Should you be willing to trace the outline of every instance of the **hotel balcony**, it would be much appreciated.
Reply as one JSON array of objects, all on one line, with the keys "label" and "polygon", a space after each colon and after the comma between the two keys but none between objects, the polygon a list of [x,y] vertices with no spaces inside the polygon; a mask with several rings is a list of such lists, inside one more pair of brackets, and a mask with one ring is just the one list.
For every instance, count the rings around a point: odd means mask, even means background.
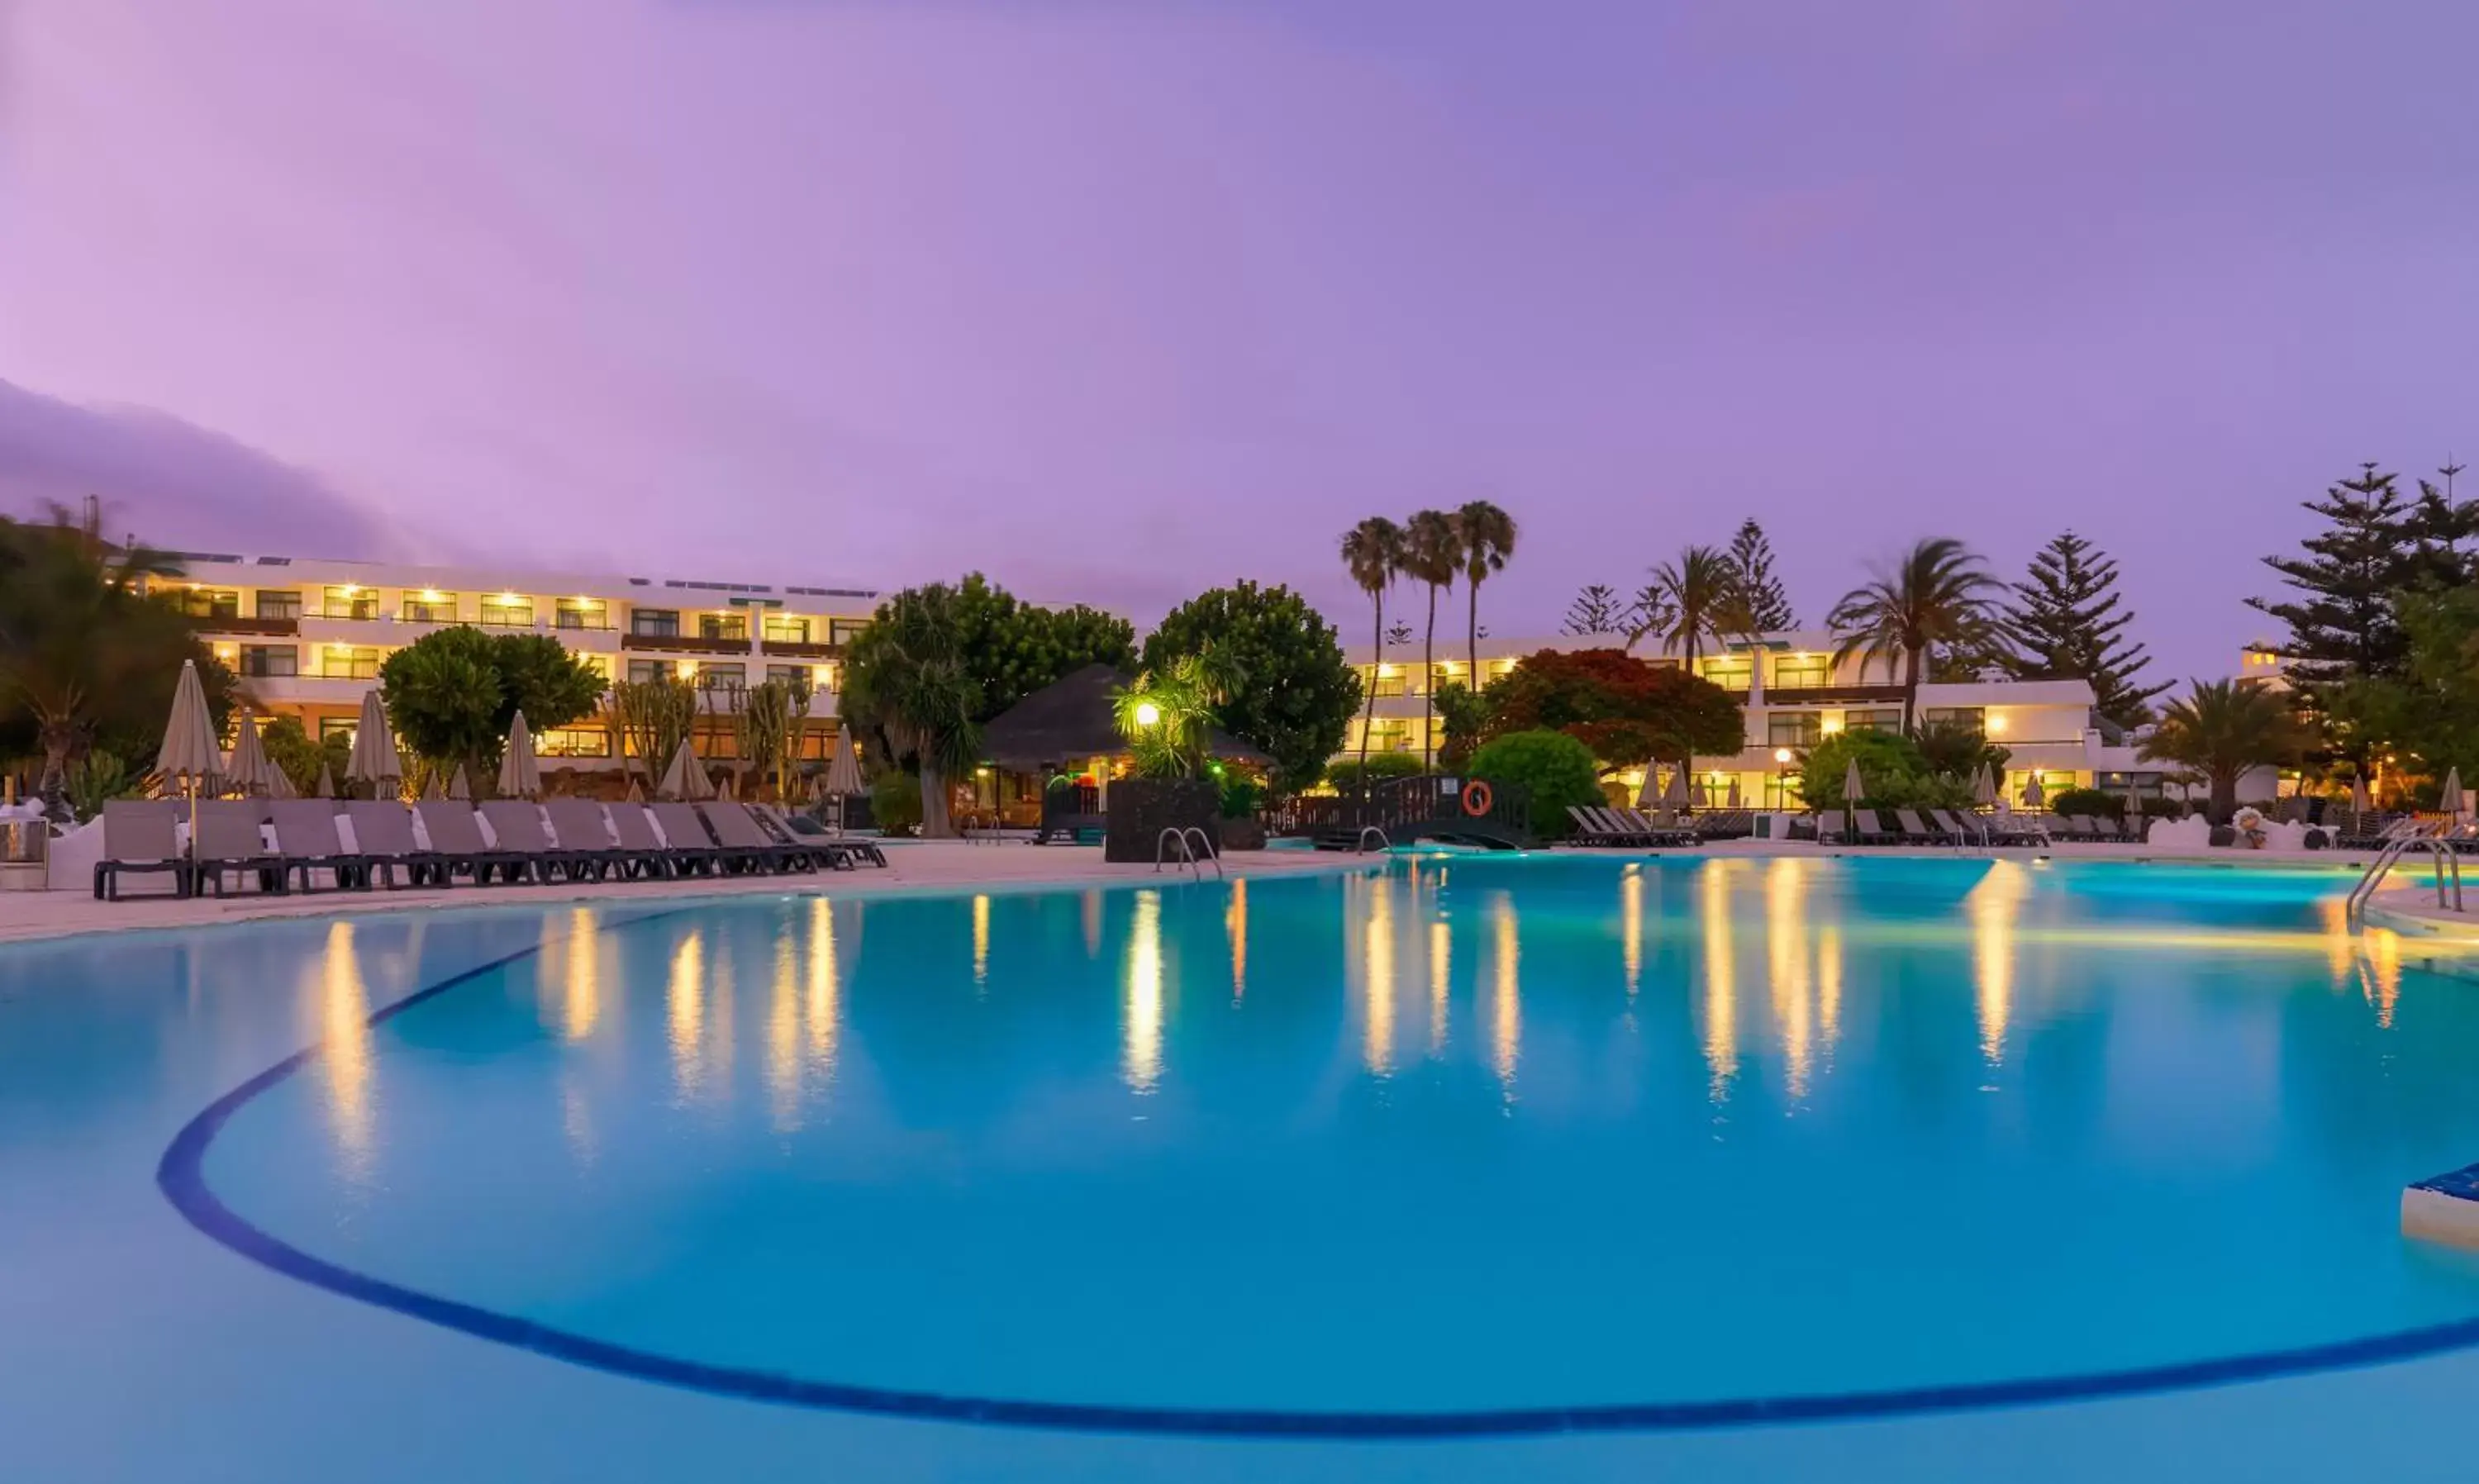
[{"label": "hotel balcony", "polygon": [[839,644],[819,642],[770,639],[761,640],[760,650],[764,656],[815,661],[831,661],[841,657],[845,646]]},{"label": "hotel balcony", "polygon": [[300,631],[299,620],[293,618],[219,616],[216,617],[198,617],[193,620],[200,635],[212,639],[227,636],[259,637],[270,636],[285,637],[294,636]]},{"label": "hotel balcony", "polygon": [[287,677],[243,677],[241,681],[243,690],[261,705],[357,707],[364,695],[377,684],[375,679],[304,674]]},{"label": "hotel balcony", "polygon": [[712,638],[684,634],[659,635],[629,631],[623,637],[621,648],[636,652],[664,652],[679,653],[747,656],[754,652],[750,638]]}]

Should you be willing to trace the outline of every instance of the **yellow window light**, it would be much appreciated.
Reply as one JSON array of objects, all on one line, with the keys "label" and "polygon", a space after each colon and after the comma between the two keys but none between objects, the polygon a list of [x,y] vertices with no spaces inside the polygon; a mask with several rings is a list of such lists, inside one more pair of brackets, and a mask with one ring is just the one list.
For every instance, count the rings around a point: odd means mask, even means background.
[{"label": "yellow window light", "polygon": [[696,675],[698,668],[698,662],[692,659],[685,659],[675,662],[676,675],[682,678],[690,678]]},{"label": "yellow window light", "polygon": [[342,586],[343,593],[348,597],[356,595],[362,591],[361,585],[354,582],[347,582]]},{"label": "yellow window light", "polygon": [[419,596],[421,601],[427,603],[436,603],[444,601],[444,596],[439,590],[426,588],[421,591]]},{"label": "yellow window light", "polygon": [[2006,729],[2006,718],[2001,714],[1988,714],[1984,720],[1984,730],[1990,734],[2003,734]]}]

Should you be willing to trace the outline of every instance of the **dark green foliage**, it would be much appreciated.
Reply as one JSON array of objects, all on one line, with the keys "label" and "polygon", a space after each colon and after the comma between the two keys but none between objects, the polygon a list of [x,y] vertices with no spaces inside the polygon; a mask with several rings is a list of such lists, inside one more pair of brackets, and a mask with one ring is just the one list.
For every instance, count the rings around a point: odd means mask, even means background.
[{"label": "dark green foliage", "polygon": [[1917,717],[1917,692],[1934,655],[1947,651],[1965,668],[1985,652],[1997,626],[1992,594],[2001,585],[1986,573],[1981,559],[1960,542],[1947,537],[1920,540],[1892,566],[1839,600],[1827,621],[1837,636],[1836,664],[1856,656],[1863,667],[1880,663],[1900,669],[1904,688],[1903,728],[1909,732]]},{"label": "dark green foliage", "polygon": [[2122,729],[2139,726],[2150,719],[2149,700],[2168,688],[2167,682],[2144,683],[2137,675],[2151,663],[2143,646],[2125,637],[2134,613],[2122,605],[2115,561],[2070,529],[2052,539],[2031,561],[2026,580],[2016,582],[1998,625],[2012,647],[2000,656],[2005,670],[2015,678],[2082,678],[2093,686],[2096,710]]},{"label": "dark green foliage", "polygon": [[1855,802],[1867,807],[1961,807],[1970,805],[1970,788],[1965,779],[1938,775],[1914,740],[1896,732],[1866,729],[1836,733],[1824,739],[1802,758],[1802,797],[1812,809],[1841,809],[1847,803],[1843,786],[1850,763],[1856,757],[1861,774],[1862,797]]},{"label": "dark green foliage", "polygon": [[1540,729],[1559,730],[1580,741],[1607,770],[1638,765],[1652,759],[1674,760],[1736,753],[1744,746],[1744,711],[1735,699],[1719,687],[1677,667],[1654,665],[1617,649],[1564,652],[1544,650],[1521,659],[1510,673],[1490,683],[1481,694],[1488,712],[1479,733],[1483,739]]},{"label": "dark green foliage", "polygon": [[1264,789],[1257,781],[1231,772],[1222,778],[1220,789],[1220,811],[1222,818],[1244,819],[1253,816],[1262,802]]},{"label": "dark green foliage", "polygon": [[870,781],[870,798],[872,821],[882,832],[892,835],[910,834],[922,824],[922,798],[920,779],[916,774],[889,767],[879,772]]},{"label": "dark green foliage", "polygon": [[282,770],[297,793],[306,797],[314,792],[323,764],[332,782],[341,786],[350,758],[351,739],[345,733],[330,733],[319,739],[311,738],[299,717],[278,715],[265,722],[260,730],[261,744],[269,760]]},{"label": "dark green foliage", "polygon": [[1734,536],[1727,552],[1733,591],[1732,607],[1750,634],[1771,633],[1797,627],[1796,614],[1785,589],[1772,570],[1774,557],[1767,536],[1756,520],[1746,520]]},{"label": "dark green foliage", "polygon": [[2124,795],[2094,788],[2066,788],[2057,791],[2046,799],[2044,806],[2057,815],[2082,815],[2117,820],[2123,817],[2125,806]]},{"label": "dark green foliage", "polygon": [[1054,611],[1026,603],[975,572],[953,588],[953,612],[961,656],[977,690],[973,722],[984,725],[1029,696],[1074,671],[1095,663],[1126,670],[1136,663],[1135,630],[1129,621],[1081,604]]},{"label": "dark green foliage", "polygon": [[473,788],[487,791],[514,717],[521,708],[534,731],[564,727],[593,712],[606,684],[601,673],[548,634],[491,633],[468,625],[439,628],[389,655],[379,669],[380,689],[390,724],[401,745],[448,775],[463,764]]},{"label": "dark green foliage", "polygon": [[2302,543],[2306,554],[2263,558],[2296,595],[2284,600],[2252,599],[2250,604],[2283,622],[2288,631],[2279,650],[2289,658],[2291,680],[2311,688],[2353,678],[2398,677],[2407,665],[2410,640],[2393,606],[2394,593],[2458,580],[2463,576],[2451,543],[2468,534],[2468,516],[2434,494],[2413,500],[2400,495],[2393,476],[2368,462],[2357,476],[2330,487],[2322,499],[2302,504],[2329,525]]},{"label": "dark green foliage", "polygon": [[1490,707],[1487,698],[1460,681],[1448,680],[1438,685],[1433,703],[1443,730],[1443,743],[1436,762],[1443,771],[1459,772],[1482,739],[1488,726]]},{"label": "dark green foliage", "polygon": [[1201,654],[1212,645],[1225,659],[1236,679],[1216,712],[1222,729],[1274,759],[1271,782],[1278,793],[1295,792],[1314,783],[1342,743],[1363,695],[1360,680],[1346,661],[1335,629],[1304,600],[1285,586],[1263,587],[1245,580],[1203,593],[1167,614],[1144,644],[1143,665],[1160,672],[1181,657]]},{"label": "dark green foliage", "polygon": [[2249,681],[2194,681],[2188,694],[2163,706],[2160,723],[2139,750],[2143,757],[2177,763],[2208,780],[2213,818],[2225,821],[2236,806],[2238,779],[2251,769],[2295,762],[2306,741],[2287,700],[2265,686]]},{"label": "dark green foliage", "polygon": [[1424,771],[1421,761],[1417,755],[1398,753],[1382,753],[1369,755],[1365,761],[1357,758],[1344,758],[1332,763],[1324,770],[1324,781],[1339,792],[1356,789],[1364,780],[1372,782],[1416,776]]},{"label": "dark green foliage", "polygon": [[[920,774],[917,795],[922,832],[929,837],[952,837],[949,777],[971,766],[979,750],[984,688],[975,672],[980,658],[965,651],[966,599],[957,588],[932,584],[896,593],[880,605],[871,624],[847,650],[840,701],[844,719],[856,728],[876,728],[882,744],[882,755]],[[1002,606],[989,602],[987,585],[974,601],[987,614]]]},{"label": "dark green foliage", "polygon": [[1914,740],[1924,764],[1931,774],[1962,780],[1967,785],[1973,775],[1984,766],[1994,769],[2001,782],[2011,751],[1989,743],[1981,729],[1949,722],[1938,722],[1921,728]]},{"label": "dark green foliage", "polygon": [[64,796],[75,819],[82,823],[93,819],[110,800],[139,796],[141,776],[129,768],[117,755],[100,748],[90,748],[67,767],[64,782]]},{"label": "dark green foliage", "polygon": [[1528,794],[1531,825],[1535,834],[1546,839],[1562,838],[1572,831],[1572,822],[1566,810],[1572,806],[1596,806],[1604,802],[1595,756],[1583,743],[1560,731],[1534,730],[1508,733],[1493,739],[1476,752],[1468,770],[1471,777],[1495,782],[1521,785]]}]

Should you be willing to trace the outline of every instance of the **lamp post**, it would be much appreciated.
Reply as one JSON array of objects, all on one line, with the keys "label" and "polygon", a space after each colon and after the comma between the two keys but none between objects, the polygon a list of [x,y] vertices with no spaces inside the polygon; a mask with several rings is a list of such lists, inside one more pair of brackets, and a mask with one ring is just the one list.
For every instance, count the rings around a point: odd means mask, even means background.
[{"label": "lamp post", "polygon": [[1775,750],[1774,756],[1776,768],[1774,789],[1774,807],[1787,810],[1788,805],[1786,791],[1786,769],[1793,759],[1792,750],[1786,747],[1779,747]]}]

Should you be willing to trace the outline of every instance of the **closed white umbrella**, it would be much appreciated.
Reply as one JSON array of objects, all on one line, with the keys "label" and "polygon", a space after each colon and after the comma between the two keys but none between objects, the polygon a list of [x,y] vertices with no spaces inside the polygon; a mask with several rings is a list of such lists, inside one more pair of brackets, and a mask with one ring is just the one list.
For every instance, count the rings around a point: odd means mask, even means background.
[{"label": "closed white umbrella", "polygon": [[838,726],[834,748],[824,777],[823,787],[825,792],[831,795],[856,795],[866,790],[849,728]]},{"label": "closed white umbrella", "polygon": [[1846,802],[1846,818],[1845,842],[1849,842],[1855,832],[1855,816],[1853,811],[1864,799],[1864,781],[1855,755],[1849,759],[1843,782],[1843,790]]},{"label": "closed white umbrella", "polygon": [[388,790],[384,785],[400,783],[404,769],[388,724],[379,691],[375,687],[364,695],[345,779],[349,783],[369,783],[373,798],[383,797]]},{"label": "closed white umbrella", "polygon": [[695,753],[690,739],[683,738],[657,787],[657,798],[693,802],[715,798],[712,784]]},{"label": "closed white umbrella", "polygon": [[192,850],[194,857],[196,803],[197,793],[219,774],[222,763],[194,661],[185,660],[155,769],[166,780],[179,780],[185,786],[191,801]]},{"label": "closed white umbrella", "polygon": [[1993,768],[1984,762],[1976,770],[1973,778],[1972,794],[1974,805],[1980,807],[1993,807],[1998,800]]},{"label": "closed white umbrella", "polygon": [[1648,762],[1642,782],[1635,800],[1635,807],[1639,809],[1654,808],[1659,806],[1661,794],[1661,780],[1659,769],[1656,763]]},{"label": "closed white umbrella", "polygon": [[542,789],[540,769],[524,713],[520,710],[514,715],[498,780],[499,795],[507,798],[529,799],[538,797]]},{"label": "closed white umbrella", "polygon": [[323,759],[314,789],[313,797],[323,799],[332,799],[336,797],[335,784],[330,765]]},{"label": "closed white umbrella", "polygon": [[270,770],[271,776],[268,788],[268,798],[274,800],[288,800],[299,797],[298,791],[293,783],[289,776],[281,766],[272,766]]},{"label": "closed white umbrella", "polygon": [[1690,803],[1689,789],[1686,779],[1686,767],[1683,763],[1673,769],[1663,794],[1664,805],[1674,807],[1686,807]]},{"label": "closed white umbrella", "polygon": [[2033,774],[2027,780],[2022,794],[2026,807],[2035,810],[2042,808],[2045,803],[2045,790],[2037,775]]},{"label": "closed white umbrella", "polygon": [[473,796],[466,765],[460,762],[453,776],[447,790],[447,799],[463,802],[470,802]]},{"label": "closed white umbrella", "polygon": [[2441,793],[2440,807],[2442,811],[2458,817],[2466,811],[2467,805],[2457,766],[2449,769]]},{"label": "closed white umbrella", "polygon": [[421,796],[426,800],[436,801],[445,798],[438,774],[434,768],[428,774]]},{"label": "closed white umbrella", "polygon": [[735,776],[728,771],[714,795],[720,800],[730,801],[736,797]]},{"label": "closed white umbrella", "polygon": [[1742,793],[1740,780],[1734,776],[1730,780],[1726,793],[1725,808],[1735,810],[1742,806]]},{"label": "closed white umbrella", "polygon": [[240,722],[235,745],[224,771],[228,782],[246,793],[271,797],[275,778],[281,775],[266,755],[260,740],[257,719],[245,712]]}]

